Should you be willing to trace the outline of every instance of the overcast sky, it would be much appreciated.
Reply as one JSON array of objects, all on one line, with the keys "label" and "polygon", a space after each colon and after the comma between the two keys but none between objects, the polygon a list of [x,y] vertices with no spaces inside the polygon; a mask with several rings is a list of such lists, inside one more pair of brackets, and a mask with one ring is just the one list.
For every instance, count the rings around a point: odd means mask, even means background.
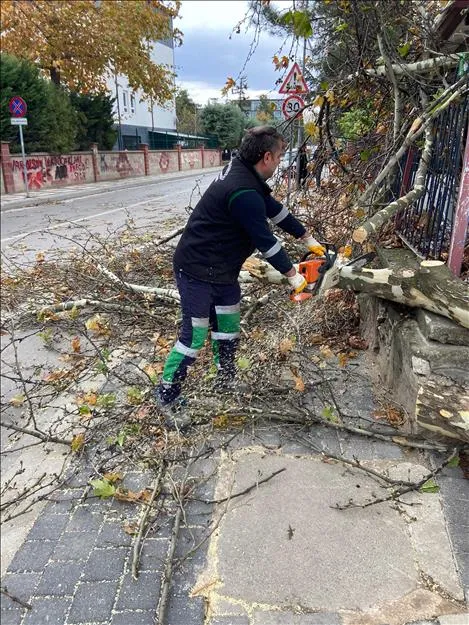
[{"label": "overcast sky", "polygon": [[[173,24],[184,33],[183,45],[175,49],[175,62],[178,86],[187,89],[192,99],[201,105],[206,105],[208,98],[222,98],[220,93],[229,75],[235,79],[239,76],[248,55],[255,33],[254,29],[247,30],[243,25],[240,34],[232,33],[233,29],[246,14],[249,2],[242,0],[209,1],[183,0],[179,16]],[[274,82],[283,75],[275,71],[271,60],[285,41],[262,32],[257,47],[243,72],[247,78],[248,88],[247,97],[257,97],[263,92],[271,98],[279,97],[277,93],[278,87]],[[288,0],[272,3],[278,6],[283,4],[286,8],[291,4]],[[290,48],[288,42],[282,52],[288,54]]]}]

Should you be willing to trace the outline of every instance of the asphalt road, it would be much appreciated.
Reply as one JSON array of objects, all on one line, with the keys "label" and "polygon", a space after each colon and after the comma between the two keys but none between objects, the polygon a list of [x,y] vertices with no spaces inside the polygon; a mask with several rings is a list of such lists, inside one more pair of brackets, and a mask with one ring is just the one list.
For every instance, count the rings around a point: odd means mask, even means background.
[{"label": "asphalt road", "polygon": [[156,224],[174,218],[186,216],[186,206],[195,206],[200,196],[219,172],[212,171],[180,179],[175,178],[137,185],[130,188],[120,189],[110,188],[108,192],[77,198],[53,201],[43,205],[6,208],[1,213],[1,248],[4,262],[8,259],[20,264],[31,262],[38,252],[53,254],[72,247],[77,243],[88,241],[93,234],[111,234],[124,225],[131,218],[136,228],[154,228]]}]

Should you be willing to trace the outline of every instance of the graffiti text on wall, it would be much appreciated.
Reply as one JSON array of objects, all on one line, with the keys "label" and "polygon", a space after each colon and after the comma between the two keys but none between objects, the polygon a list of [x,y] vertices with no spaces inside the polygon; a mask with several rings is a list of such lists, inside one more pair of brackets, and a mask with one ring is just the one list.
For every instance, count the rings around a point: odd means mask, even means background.
[{"label": "graffiti text on wall", "polygon": [[[26,164],[28,183],[29,189],[40,189],[44,186],[50,186],[61,183],[84,182],[92,178],[93,173],[92,168],[91,158],[80,155],[68,155],[63,156],[48,156],[26,159]],[[13,174],[20,177],[24,182],[23,164],[21,160],[13,159],[11,161]]]}]

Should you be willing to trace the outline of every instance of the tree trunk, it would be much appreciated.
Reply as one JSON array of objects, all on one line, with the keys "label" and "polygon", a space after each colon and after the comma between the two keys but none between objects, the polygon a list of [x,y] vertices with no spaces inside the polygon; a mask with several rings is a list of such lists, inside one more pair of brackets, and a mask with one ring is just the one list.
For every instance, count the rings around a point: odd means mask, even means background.
[{"label": "tree trunk", "polygon": [[342,267],[339,272],[338,288],[348,289],[367,293],[412,307],[419,307],[444,316],[469,329],[469,290],[463,281],[453,275],[442,261],[428,261],[422,261],[418,270],[401,268],[397,270],[385,269],[354,269],[353,265]]},{"label": "tree trunk", "polygon": [[[340,267],[336,265],[329,272],[337,274],[336,279],[331,279],[330,283],[338,288],[363,292],[412,307],[419,307],[451,319],[465,328],[469,328],[469,289],[463,281],[453,275],[442,261],[423,260],[418,269],[401,268],[397,269],[356,269],[353,265]],[[283,276],[264,261],[250,257],[243,266],[242,278],[250,275],[270,283],[287,284],[287,280]]]},{"label": "tree trunk", "polygon": [[449,385],[449,379],[432,374],[419,389],[416,404],[416,413],[417,423],[422,427],[436,434],[469,442],[469,399],[468,390],[455,383]]}]

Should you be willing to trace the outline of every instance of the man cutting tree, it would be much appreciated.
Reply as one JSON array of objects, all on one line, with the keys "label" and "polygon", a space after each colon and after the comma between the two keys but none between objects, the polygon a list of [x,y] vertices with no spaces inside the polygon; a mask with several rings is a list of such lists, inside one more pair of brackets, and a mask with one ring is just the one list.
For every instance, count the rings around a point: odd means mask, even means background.
[{"label": "man cutting tree", "polygon": [[257,248],[271,265],[286,277],[293,291],[300,294],[308,283],[296,270],[287,254],[271,231],[267,220],[301,241],[312,254],[322,256],[326,250],[284,206],[273,198],[266,180],[272,176],[285,152],[286,142],[274,127],[263,126],[250,129],[243,139],[237,156],[230,161],[204,194],[192,212],[176,249],[173,262],[177,286],[181,297],[182,323],[178,338],[165,363],[161,380],[156,390],[156,401],[168,427],[185,428],[191,423],[181,396],[181,385],[205,342],[210,328],[213,354],[217,368],[215,387],[219,391],[236,389],[235,355],[240,333],[240,302],[241,294],[238,278],[243,263]]}]

